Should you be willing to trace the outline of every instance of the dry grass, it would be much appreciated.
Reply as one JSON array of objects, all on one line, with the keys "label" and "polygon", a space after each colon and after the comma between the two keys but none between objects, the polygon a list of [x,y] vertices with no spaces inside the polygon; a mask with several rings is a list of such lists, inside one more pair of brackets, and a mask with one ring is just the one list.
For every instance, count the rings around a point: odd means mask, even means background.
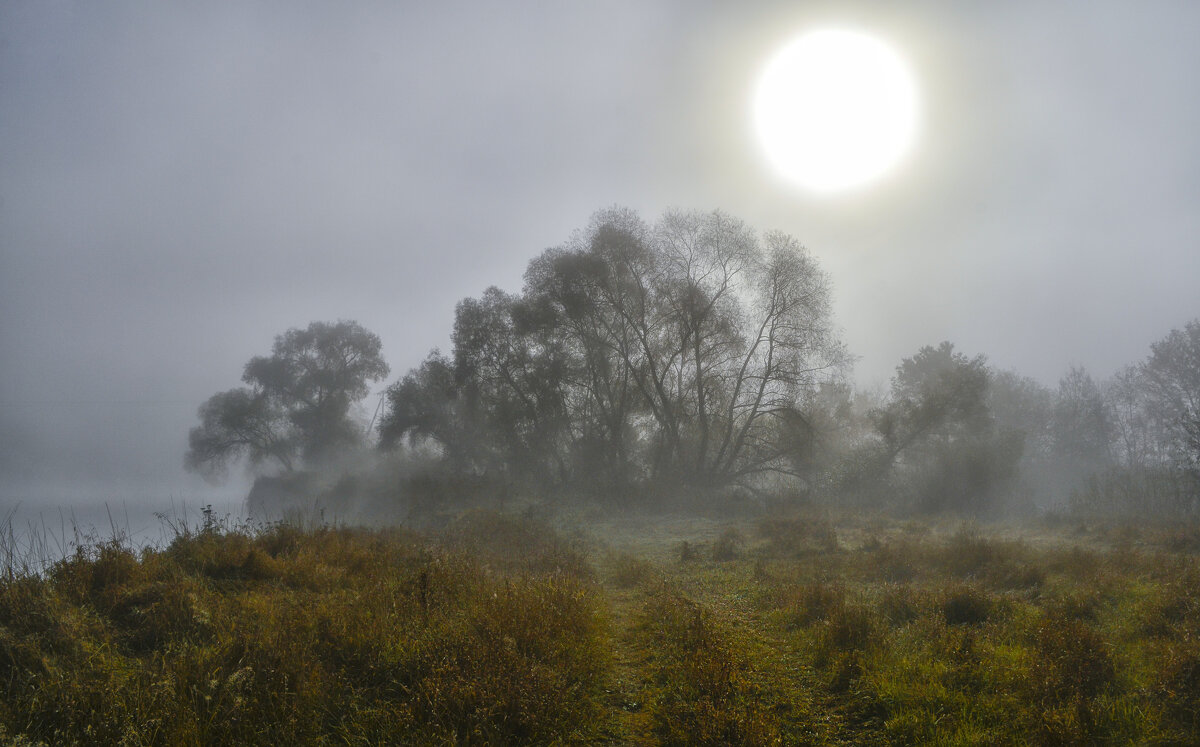
[{"label": "dry grass", "polygon": [[212,525],[181,531],[167,547],[135,551],[119,539],[82,544],[43,571],[12,558],[0,585],[0,744],[341,744],[416,743],[447,744],[1053,744],[1200,743],[1200,562],[1190,545],[1194,529],[1034,527],[1035,540],[1021,539],[1021,529],[802,513],[762,519],[648,517],[632,523],[589,516],[588,535],[523,516],[475,510],[456,517],[436,532],[283,525],[258,530]]}]

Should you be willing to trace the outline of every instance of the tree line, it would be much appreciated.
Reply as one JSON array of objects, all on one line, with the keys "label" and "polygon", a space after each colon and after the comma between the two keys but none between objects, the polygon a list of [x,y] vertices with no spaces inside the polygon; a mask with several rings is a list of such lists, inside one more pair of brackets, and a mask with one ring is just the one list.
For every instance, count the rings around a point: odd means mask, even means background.
[{"label": "tree line", "polygon": [[239,458],[286,473],[326,468],[373,441],[382,454],[422,454],[422,469],[434,474],[470,476],[510,489],[555,490],[628,500],[665,492],[789,495],[916,510],[986,511],[1074,501],[1077,507],[1113,511],[1149,502],[1165,512],[1200,510],[1200,319],[1153,344],[1148,358],[1099,384],[1082,368],[1069,369],[1055,391],[1017,373],[995,370],[983,356],[967,357],[948,342],[922,348],[899,364],[887,393],[856,391],[849,379],[852,360],[832,321],[830,280],[795,238],[778,232],[758,233],[725,213],[669,212],[651,225],[628,209],[599,211],[583,230],[529,262],[520,294],[492,288],[455,306],[451,352],[436,351],[386,389],[383,414],[373,434],[351,416],[352,406],[389,373],[378,337],[353,322],[315,323],[277,337],[270,356],[253,358],[245,367],[242,387],[215,395],[200,407],[200,424],[190,432],[186,466],[216,476]]}]

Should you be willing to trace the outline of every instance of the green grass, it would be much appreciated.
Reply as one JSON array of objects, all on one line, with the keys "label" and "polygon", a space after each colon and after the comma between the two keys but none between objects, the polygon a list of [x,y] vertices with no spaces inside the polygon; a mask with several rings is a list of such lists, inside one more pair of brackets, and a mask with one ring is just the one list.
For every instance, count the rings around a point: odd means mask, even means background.
[{"label": "green grass", "polygon": [[182,532],[166,547],[136,551],[117,540],[82,546],[41,574],[13,564],[0,582],[0,744],[1060,744],[1196,744],[1200,739],[1200,561],[1192,527],[983,526],[798,512],[738,520],[667,516],[538,520],[476,509],[436,532],[283,525],[256,530],[210,526]]}]

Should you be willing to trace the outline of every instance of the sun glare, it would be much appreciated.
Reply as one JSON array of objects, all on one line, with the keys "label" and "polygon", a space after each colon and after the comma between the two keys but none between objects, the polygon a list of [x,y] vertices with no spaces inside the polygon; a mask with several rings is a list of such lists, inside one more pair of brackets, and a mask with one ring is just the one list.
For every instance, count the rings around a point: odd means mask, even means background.
[{"label": "sun glare", "polygon": [[910,148],[916,132],[917,104],[915,85],[905,63],[892,49],[873,36],[850,30],[827,29],[809,32],[779,51],[769,62],[760,77],[753,101],[754,128],[770,161],[785,177],[813,191],[832,192],[857,186],[877,178],[894,166]]}]

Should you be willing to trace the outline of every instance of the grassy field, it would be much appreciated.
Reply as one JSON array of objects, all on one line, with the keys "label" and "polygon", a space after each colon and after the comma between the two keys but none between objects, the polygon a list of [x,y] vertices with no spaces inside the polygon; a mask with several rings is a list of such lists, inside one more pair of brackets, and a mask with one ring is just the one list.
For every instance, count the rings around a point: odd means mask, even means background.
[{"label": "grassy field", "polygon": [[1091,527],[1074,521],[997,526],[798,511],[723,519],[656,515],[611,519],[598,512],[500,514],[475,510],[426,532],[281,525],[256,529],[210,526],[181,532],[168,547],[135,551],[119,540],[89,544],[41,574],[11,567],[0,581],[0,743],[23,744],[1005,744],[1200,744],[1200,527]]}]

